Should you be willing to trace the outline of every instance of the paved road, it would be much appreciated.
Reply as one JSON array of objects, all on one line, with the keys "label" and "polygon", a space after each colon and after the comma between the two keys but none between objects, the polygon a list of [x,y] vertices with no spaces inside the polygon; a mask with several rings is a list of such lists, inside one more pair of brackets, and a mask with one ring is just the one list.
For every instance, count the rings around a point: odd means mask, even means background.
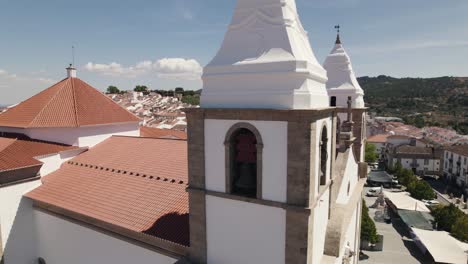
[{"label": "paved road", "polygon": [[[376,221],[376,226],[378,233],[384,236],[384,244],[383,251],[379,252],[362,251],[369,256],[369,259],[360,261],[359,263],[372,264],[391,264],[395,263],[400,264],[410,264],[431,263],[427,256],[423,256],[413,241],[413,240],[408,237],[409,235],[403,226],[404,224],[398,219],[392,218],[392,224]],[[365,197],[366,203],[369,206],[375,203],[376,198]],[[369,208],[370,217],[374,218],[377,209]]]}]

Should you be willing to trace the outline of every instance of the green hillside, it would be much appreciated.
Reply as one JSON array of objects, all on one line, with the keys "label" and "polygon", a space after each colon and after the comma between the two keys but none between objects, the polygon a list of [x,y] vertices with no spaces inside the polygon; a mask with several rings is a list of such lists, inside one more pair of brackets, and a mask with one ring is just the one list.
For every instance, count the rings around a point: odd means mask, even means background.
[{"label": "green hillside", "polygon": [[407,123],[415,125],[419,127],[432,125],[441,126],[449,126],[464,134],[468,134],[468,78],[449,77],[429,78],[395,78],[383,75],[376,77],[362,77],[357,79],[364,90],[366,95],[365,99],[371,111],[376,113],[381,116],[395,116],[403,118]]}]

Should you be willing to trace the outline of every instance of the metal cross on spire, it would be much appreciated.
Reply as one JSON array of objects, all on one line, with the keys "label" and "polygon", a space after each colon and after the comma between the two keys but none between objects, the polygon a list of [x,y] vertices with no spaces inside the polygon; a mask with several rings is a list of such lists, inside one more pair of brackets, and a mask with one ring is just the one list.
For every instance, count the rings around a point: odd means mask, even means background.
[{"label": "metal cross on spire", "polygon": [[340,30],[341,28],[339,24],[335,26],[335,28],[337,31],[337,37],[335,45],[336,44],[341,44],[340,35]]}]

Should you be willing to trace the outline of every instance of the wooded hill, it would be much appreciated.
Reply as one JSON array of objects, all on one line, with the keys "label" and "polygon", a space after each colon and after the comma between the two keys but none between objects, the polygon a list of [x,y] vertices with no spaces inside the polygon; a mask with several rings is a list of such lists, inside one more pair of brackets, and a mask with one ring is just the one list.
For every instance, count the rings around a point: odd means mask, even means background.
[{"label": "wooded hill", "polygon": [[383,75],[376,77],[361,77],[357,79],[365,92],[365,101],[371,112],[376,112],[378,116],[393,116],[403,118],[406,123],[420,127],[433,125],[442,127],[449,126],[455,129],[462,134],[468,134],[468,78],[450,77],[428,78],[395,78]]}]

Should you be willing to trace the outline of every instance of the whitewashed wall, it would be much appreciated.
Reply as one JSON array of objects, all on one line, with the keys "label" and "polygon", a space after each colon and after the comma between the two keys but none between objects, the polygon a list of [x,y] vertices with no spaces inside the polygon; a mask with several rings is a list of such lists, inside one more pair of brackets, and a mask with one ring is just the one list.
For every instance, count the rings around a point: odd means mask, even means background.
[{"label": "whitewashed wall", "polygon": [[206,201],[207,237],[207,250],[208,264],[227,264],[254,263],[283,264],[285,260],[286,212],[284,209],[265,206],[226,199],[210,196],[208,194]]},{"label": "whitewashed wall", "polygon": [[323,256],[325,243],[326,231],[328,223],[329,201],[330,192],[327,190],[320,196],[315,208],[313,210],[314,214],[311,220],[313,224],[313,241],[312,258],[311,263],[320,263]]},{"label": "whitewashed wall", "polygon": [[[427,172],[428,171],[439,171],[440,167],[440,160],[436,159],[428,159],[428,163],[426,165],[425,163],[425,159],[416,159],[416,163],[418,164],[417,171],[424,171],[425,168]],[[402,167],[406,169],[412,169],[413,159],[408,159],[403,158],[401,161]],[[394,160],[395,165],[398,160],[396,159],[395,159]]]},{"label": "whitewashed wall", "polygon": [[207,190],[225,192],[225,147],[224,143],[227,132],[235,123],[248,123],[256,127],[261,135],[264,144],[263,153],[263,159],[262,198],[266,200],[286,202],[287,168],[287,122],[257,121],[223,120],[205,120],[205,166],[206,186]]},{"label": "whitewashed wall", "polygon": [[41,184],[40,180],[34,181],[0,188],[0,217],[2,246],[4,250],[5,258],[5,264],[27,264],[32,263],[36,264],[38,262],[33,262],[35,254],[35,239],[34,224],[32,214],[32,202],[21,196],[37,187]]},{"label": "whitewashed wall", "polygon": [[338,259],[337,257],[337,261],[336,264],[342,264],[342,260],[344,256],[346,247],[349,243],[350,248],[356,253],[356,257],[355,255],[350,263],[350,264],[357,263],[358,263],[359,241],[360,234],[359,233],[360,217],[361,203],[360,201],[353,213],[353,215],[346,230],[344,243],[342,248],[340,250],[340,255]]},{"label": "whitewashed wall", "polygon": [[411,141],[409,137],[390,137],[387,139],[387,143],[388,143],[394,146],[394,147],[402,145],[410,144]]},{"label": "whitewashed wall", "polygon": [[0,127],[0,132],[11,132],[24,134],[32,138],[37,139],[82,147],[91,147],[113,135],[134,136],[139,136],[139,123],[127,123],[125,124],[116,124],[96,126],[87,126],[76,128],[40,128],[22,129],[16,128]]},{"label": "whitewashed wall", "polygon": [[37,234],[37,257],[42,257],[47,263],[54,264],[81,264],[85,263],[92,264],[126,264],[130,263],[147,264],[172,264],[176,262],[176,259],[161,254],[96,231],[88,228],[62,219],[38,210],[34,210],[35,225]]},{"label": "whitewashed wall", "polygon": [[[342,184],[341,184],[337,199],[337,203],[345,204],[349,202],[350,197],[354,192],[354,190],[357,185],[359,179],[358,174],[358,165],[355,160],[354,153],[354,151],[350,151],[347,162],[345,172],[343,176]],[[349,190],[349,194],[348,191],[348,182],[350,187]]]},{"label": "whitewashed wall", "polygon": [[86,150],[85,148],[81,148],[79,149],[71,150],[49,155],[47,155],[36,157],[36,159],[42,162],[43,162],[43,164],[40,170],[40,173],[41,177],[42,177],[51,173],[59,169],[62,164],[63,163],[73,158]]},{"label": "whitewashed wall", "polygon": [[[443,166],[443,170],[446,175],[452,176],[453,174],[452,172],[456,173],[458,170],[461,174],[456,178],[456,182],[460,187],[464,185],[468,184],[468,157],[449,151],[445,151],[444,154],[444,162]],[[453,162],[451,163],[453,168],[453,170],[452,170],[449,165],[450,163],[449,159],[453,157]],[[456,163],[460,160],[460,164]]]}]

